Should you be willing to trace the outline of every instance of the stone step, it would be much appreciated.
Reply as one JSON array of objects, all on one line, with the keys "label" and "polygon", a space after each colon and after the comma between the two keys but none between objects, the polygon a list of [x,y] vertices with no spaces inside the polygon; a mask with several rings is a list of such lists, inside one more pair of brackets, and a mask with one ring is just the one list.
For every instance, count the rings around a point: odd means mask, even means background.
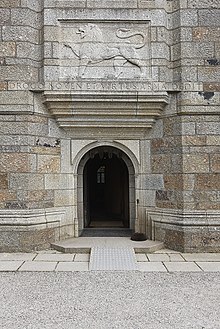
[{"label": "stone step", "polygon": [[51,244],[51,248],[64,253],[90,253],[92,247],[106,247],[110,248],[131,247],[137,253],[152,253],[161,249],[164,247],[163,243],[159,241],[153,241],[149,240],[143,241],[133,241],[128,237],[81,237],[77,238],[74,238],[56,242]]}]

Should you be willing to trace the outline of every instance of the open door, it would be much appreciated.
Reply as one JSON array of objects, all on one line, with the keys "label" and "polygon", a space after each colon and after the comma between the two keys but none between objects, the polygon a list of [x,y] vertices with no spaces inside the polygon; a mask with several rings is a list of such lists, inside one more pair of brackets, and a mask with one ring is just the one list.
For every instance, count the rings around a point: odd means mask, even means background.
[{"label": "open door", "polygon": [[101,147],[99,152],[94,157],[89,159],[86,164],[84,170],[84,227],[120,227],[129,228],[129,185],[128,170],[126,165],[120,157],[113,153],[105,152],[101,152]]}]

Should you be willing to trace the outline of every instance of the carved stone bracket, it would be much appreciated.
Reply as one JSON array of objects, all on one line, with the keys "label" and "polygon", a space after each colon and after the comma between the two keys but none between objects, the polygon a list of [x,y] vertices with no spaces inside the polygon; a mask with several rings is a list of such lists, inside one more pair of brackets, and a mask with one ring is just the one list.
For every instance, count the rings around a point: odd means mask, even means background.
[{"label": "carved stone bracket", "polygon": [[49,91],[44,93],[45,104],[49,111],[56,119],[59,126],[69,132],[73,132],[75,137],[90,137],[99,136],[104,137],[108,136],[117,137],[144,137],[146,133],[146,128],[152,128],[157,118],[159,118],[163,110],[168,103],[168,96],[166,92],[148,94],[143,92],[123,92],[117,93],[99,92],[85,92]]}]

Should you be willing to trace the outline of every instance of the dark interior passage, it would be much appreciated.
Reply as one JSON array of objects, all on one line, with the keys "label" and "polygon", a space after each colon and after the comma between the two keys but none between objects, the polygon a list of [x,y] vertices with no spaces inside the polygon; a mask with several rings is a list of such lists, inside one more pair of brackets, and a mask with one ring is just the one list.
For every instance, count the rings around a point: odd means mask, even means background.
[{"label": "dark interior passage", "polygon": [[100,148],[98,152],[92,155],[94,156],[89,159],[85,166],[84,173],[84,211],[85,227],[129,227],[129,194],[128,171],[127,167],[124,161],[120,158],[120,154],[103,150]]}]

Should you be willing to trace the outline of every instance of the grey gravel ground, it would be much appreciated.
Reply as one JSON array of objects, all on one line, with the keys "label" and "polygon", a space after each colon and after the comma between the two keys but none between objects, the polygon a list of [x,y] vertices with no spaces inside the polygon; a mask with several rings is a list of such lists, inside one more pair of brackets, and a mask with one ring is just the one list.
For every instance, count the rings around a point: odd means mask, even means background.
[{"label": "grey gravel ground", "polygon": [[11,329],[76,329],[114,329],[119,328],[134,329],[220,329],[220,278],[219,273],[152,273],[130,272],[71,272],[66,273],[0,273],[0,329]]}]

